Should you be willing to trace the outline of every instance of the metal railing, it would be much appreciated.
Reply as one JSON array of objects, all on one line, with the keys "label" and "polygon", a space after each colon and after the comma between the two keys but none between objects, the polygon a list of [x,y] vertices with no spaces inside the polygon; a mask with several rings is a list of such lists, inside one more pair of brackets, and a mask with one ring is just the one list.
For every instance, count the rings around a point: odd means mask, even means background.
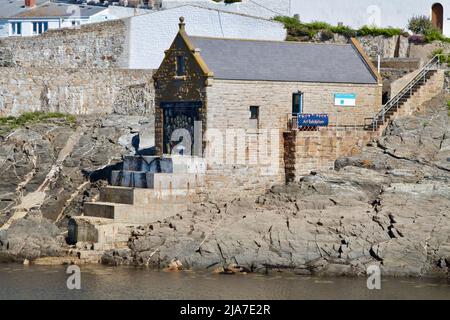
[{"label": "metal railing", "polygon": [[385,123],[386,119],[386,114],[396,106],[397,110],[401,103],[401,100],[407,95],[412,96],[414,87],[421,82],[426,83],[428,74],[432,71],[435,71],[439,69],[441,64],[441,58],[443,55],[440,54],[436,55],[422,67],[416,76],[409,82],[393,97],[385,104],[383,105],[381,110],[372,118],[368,118],[364,119],[364,126],[374,131],[377,130],[379,125]]},{"label": "metal railing", "polygon": [[[337,120],[336,123],[331,123],[327,126],[322,126],[298,127],[298,114],[287,113],[286,116],[287,130],[290,131],[294,130],[303,131],[319,131],[323,130],[342,131],[364,131],[366,126],[366,125],[360,123],[356,121],[353,123],[340,124]],[[332,115],[334,120],[338,119],[338,115]],[[368,118],[371,120],[373,118]]]}]

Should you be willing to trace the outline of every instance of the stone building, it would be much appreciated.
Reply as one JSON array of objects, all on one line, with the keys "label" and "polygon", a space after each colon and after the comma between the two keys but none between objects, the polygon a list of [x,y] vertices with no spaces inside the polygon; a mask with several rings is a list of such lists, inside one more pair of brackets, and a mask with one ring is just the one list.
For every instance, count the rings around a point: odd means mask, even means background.
[{"label": "stone building", "polygon": [[207,178],[218,186],[265,186],[284,180],[283,135],[293,114],[322,116],[330,126],[362,126],[365,118],[371,117],[381,108],[381,79],[370,61],[356,40],[344,45],[299,43],[276,41],[265,41],[195,37],[186,35],[184,22],[181,20],[179,32],[155,75],[155,143],[159,154],[178,153],[181,149],[184,154],[203,156],[207,162]]}]

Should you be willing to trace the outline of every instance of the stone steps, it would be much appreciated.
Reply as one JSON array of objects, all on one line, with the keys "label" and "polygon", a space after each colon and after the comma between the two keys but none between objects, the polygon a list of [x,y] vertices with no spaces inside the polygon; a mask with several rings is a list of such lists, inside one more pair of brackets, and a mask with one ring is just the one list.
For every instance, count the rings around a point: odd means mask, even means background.
[{"label": "stone steps", "polygon": [[180,173],[203,174],[206,172],[206,164],[204,158],[176,156],[166,157],[133,155],[131,156],[124,156],[123,171],[139,171],[155,173]]},{"label": "stone steps", "polygon": [[139,224],[146,224],[156,222],[177,214],[187,209],[187,203],[174,203],[163,201],[156,203],[150,203],[145,206],[141,206],[108,202],[88,202],[84,204],[84,212],[85,216],[92,217],[111,219],[118,223]]},{"label": "stone steps", "polygon": [[[185,211],[190,203],[199,198],[198,194],[205,190],[205,180],[206,164],[204,158],[176,156],[171,157],[139,156],[124,156],[123,170],[111,172],[111,186],[100,189],[99,201],[84,203],[84,216],[72,218],[69,223],[69,239],[71,243],[83,242],[93,244],[94,251],[99,251],[122,244],[126,244],[130,237],[132,229],[140,225],[157,222]],[[88,252],[87,256],[92,253]]]},{"label": "stone steps", "polygon": [[201,174],[185,173],[154,173],[142,171],[123,171],[112,171],[111,178],[111,184],[114,186],[118,186],[134,188],[145,188],[161,190],[165,190],[184,189],[188,190],[193,189],[203,188],[205,184],[205,175]]},{"label": "stone steps", "polygon": [[109,218],[94,216],[78,216],[70,219],[69,223],[68,234],[69,242],[74,244],[78,242],[98,243],[102,244],[111,243],[118,243],[127,242],[132,228],[138,224],[130,223],[121,223]]},{"label": "stone steps", "polygon": [[161,189],[159,190],[151,189],[129,188],[125,187],[110,186],[100,189],[100,193],[99,202],[109,202],[133,205],[144,206],[154,203],[164,202],[177,203],[185,203],[190,200],[196,194],[196,190],[194,188],[188,189]]}]

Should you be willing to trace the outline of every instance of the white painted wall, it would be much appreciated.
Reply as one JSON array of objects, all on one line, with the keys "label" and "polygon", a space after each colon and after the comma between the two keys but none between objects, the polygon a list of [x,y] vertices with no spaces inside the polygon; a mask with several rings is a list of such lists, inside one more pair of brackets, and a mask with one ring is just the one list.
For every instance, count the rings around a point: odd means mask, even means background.
[{"label": "white painted wall", "polygon": [[179,16],[185,17],[186,31],[189,35],[230,38],[240,38],[264,40],[284,40],[286,36],[286,31],[281,23],[259,18],[248,17],[243,15],[191,6],[184,6],[172,9],[160,11],[127,19],[129,27],[129,46],[126,51],[128,63],[124,67],[135,69],[157,69],[164,58],[164,51],[168,49],[173,41],[178,31]]},{"label": "white painted wall", "polygon": [[243,0],[240,2],[230,4],[226,4],[223,2],[217,2],[210,0],[161,0],[162,9],[174,8],[180,6],[189,4],[209,8],[255,16],[255,17],[272,18],[275,16],[280,15],[290,16],[290,6],[292,1],[301,1],[299,0]]},{"label": "white painted wall", "polygon": [[34,36],[33,29],[33,22],[48,22],[48,29],[57,29],[64,28],[73,27],[72,21],[75,21],[77,25],[81,25],[91,23],[90,19],[71,19],[73,18],[63,20],[58,18],[51,18],[53,19],[47,18],[41,19],[40,17],[35,19],[28,19],[24,20],[16,19],[10,19],[8,23],[7,28],[9,36],[13,36],[12,31],[11,23],[16,22],[22,22],[22,32],[21,36],[23,37],[30,36]]},{"label": "white painted wall", "polygon": [[383,27],[389,27],[389,26],[407,29],[408,20],[415,15],[424,15],[431,16],[431,8],[434,3],[441,3],[444,8],[444,35],[450,36],[450,0],[313,0],[292,0],[291,5],[291,15],[299,14],[301,20],[306,22],[317,21],[324,21],[333,24],[340,22],[353,27],[360,27],[364,25],[375,25]]},{"label": "white painted wall", "polygon": [[0,38],[5,37],[7,37],[9,34],[8,24],[8,20],[6,19],[0,19]]}]

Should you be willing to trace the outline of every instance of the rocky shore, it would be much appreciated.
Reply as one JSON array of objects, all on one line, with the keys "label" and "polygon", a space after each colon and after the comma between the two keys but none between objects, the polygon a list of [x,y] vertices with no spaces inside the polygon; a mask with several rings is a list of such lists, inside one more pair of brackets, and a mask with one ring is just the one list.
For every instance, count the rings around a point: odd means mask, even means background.
[{"label": "rocky shore", "polygon": [[[100,260],[103,264],[148,266],[173,269],[205,269],[214,272],[265,272],[273,270],[286,270],[301,274],[336,275],[363,275],[368,265],[379,264],[386,275],[407,276],[436,275],[448,278],[450,265],[450,127],[447,105],[448,96],[442,95],[429,102],[413,116],[396,120],[386,131],[382,138],[365,147],[361,155],[337,160],[334,171],[312,173],[289,185],[277,186],[257,197],[241,197],[227,202],[212,198],[192,205],[187,211],[164,221],[135,228],[126,247],[106,251]],[[71,124],[55,121],[42,124],[38,123],[11,132],[0,138],[0,169],[3,175],[0,184],[0,261],[34,260],[40,257],[63,256],[72,249],[65,244],[68,217],[80,214],[83,202],[95,199],[99,185],[103,185],[109,169],[121,161],[121,156],[132,151],[136,132],[149,125],[149,118],[116,116],[97,118],[90,116]]]},{"label": "rocky shore", "polygon": [[383,138],[364,148],[360,156],[336,160],[336,171],[313,173],[290,185],[274,187],[265,194],[255,198],[239,198],[229,202],[222,202],[214,199],[194,206],[188,211],[165,221],[135,229],[126,249],[107,251],[102,258],[102,263],[116,265],[124,264],[205,269],[217,272],[289,270],[301,274],[338,275],[365,275],[367,265],[379,264],[384,274],[398,276],[420,276],[429,275],[448,276],[450,260],[450,127],[446,96],[439,96],[413,116],[397,120],[387,130]]}]

